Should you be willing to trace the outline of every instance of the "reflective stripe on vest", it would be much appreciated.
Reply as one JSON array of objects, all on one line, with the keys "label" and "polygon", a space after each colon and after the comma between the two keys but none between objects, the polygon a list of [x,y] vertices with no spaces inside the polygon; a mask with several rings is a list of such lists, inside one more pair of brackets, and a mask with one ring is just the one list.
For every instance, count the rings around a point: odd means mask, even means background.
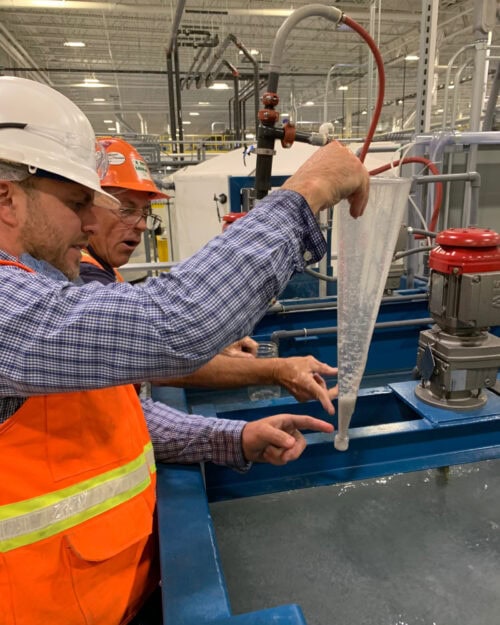
[{"label": "reflective stripe on vest", "polygon": [[55,492],[0,507],[0,552],[4,552],[45,539],[103,513],[132,498],[149,487],[151,483],[150,473],[156,472],[152,444],[148,443],[141,454],[131,462],[95,477]]}]

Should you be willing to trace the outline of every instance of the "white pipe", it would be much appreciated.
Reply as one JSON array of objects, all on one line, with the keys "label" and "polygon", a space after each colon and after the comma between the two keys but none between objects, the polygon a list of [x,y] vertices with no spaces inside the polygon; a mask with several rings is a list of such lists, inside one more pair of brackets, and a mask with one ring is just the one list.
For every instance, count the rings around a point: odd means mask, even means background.
[{"label": "white pipe", "polygon": [[269,73],[280,74],[284,47],[290,31],[301,21],[306,18],[314,16],[321,17],[332,21],[337,25],[340,21],[343,14],[341,10],[335,7],[318,4],[310,4],[297,9],[289,16],[278,30],[273,47],[269,67]]}]

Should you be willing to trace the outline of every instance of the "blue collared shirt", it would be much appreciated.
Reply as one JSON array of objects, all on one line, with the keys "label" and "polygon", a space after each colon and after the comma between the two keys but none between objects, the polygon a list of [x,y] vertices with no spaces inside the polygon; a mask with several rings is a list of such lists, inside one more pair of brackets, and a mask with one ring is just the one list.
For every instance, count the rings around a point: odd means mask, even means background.
[{"label": "blue collared shirt", "polygon": [[[268,302],[283,289],[295,271],[303,270],[305,253],[309,263],[317,262],[326,251],[326,245],[310,208],[300,195],[291,191],[276,191],[260,202],[250,214],[213,239],[202,249],[167,273],[135,286],[125,283],[104,286],[95,282],[80,286],[70,282],[51,266],[26,256],[18,260],[0,250],[0,259],[21,261],[36,270],[32,274],[16,267],[0,265],[0,332],[2,353],[0,359],[0,423],[9,418],[28,396],[90,389],[184,375],[206,363],[224,347],[250,332],[266,311]],[[244,463],[239,442],[243,423],[234,421],[216,420],[180,413],[164,405],[145,399],[143,408],[159,460],[187,462],[206,460],[239,466]]]}]

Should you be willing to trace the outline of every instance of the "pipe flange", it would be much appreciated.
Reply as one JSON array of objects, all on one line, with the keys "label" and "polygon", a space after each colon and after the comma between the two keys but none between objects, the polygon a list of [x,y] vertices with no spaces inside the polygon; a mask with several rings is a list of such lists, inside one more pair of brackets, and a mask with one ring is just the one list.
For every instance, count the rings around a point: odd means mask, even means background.
[{"label": "pipe flange", "polygon": [[274,107],[278,105],[279,101],[279,97],[277,93],[269,92],[267,92],[263,94],[262,99],[263,104],[267,107]]},{"label": "pipe flange", "polygon": [[294,124],[290,123],[285,123],[283,126],[283,130],[284,132],[283,137],[281,140],[282,147],[286,149],[291,148],[295,140],[296,134],[296,128]]},{"label": "pipe flange", "polygon": [[279,112],[271,109],[261,109],[258,114],[258,118],[260,122],[264,125],[269,126],[276,124],[279,118]]}]

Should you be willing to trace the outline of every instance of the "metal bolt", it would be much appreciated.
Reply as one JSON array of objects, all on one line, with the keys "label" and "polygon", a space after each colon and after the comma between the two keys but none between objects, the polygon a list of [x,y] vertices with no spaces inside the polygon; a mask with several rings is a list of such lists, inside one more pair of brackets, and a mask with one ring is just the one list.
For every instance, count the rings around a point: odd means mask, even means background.
[{"label": "metal bolt", "polygon": [[472,283],[479,283],[481,280],[481,276],[477,275],[474,275],[472,279]]}]

